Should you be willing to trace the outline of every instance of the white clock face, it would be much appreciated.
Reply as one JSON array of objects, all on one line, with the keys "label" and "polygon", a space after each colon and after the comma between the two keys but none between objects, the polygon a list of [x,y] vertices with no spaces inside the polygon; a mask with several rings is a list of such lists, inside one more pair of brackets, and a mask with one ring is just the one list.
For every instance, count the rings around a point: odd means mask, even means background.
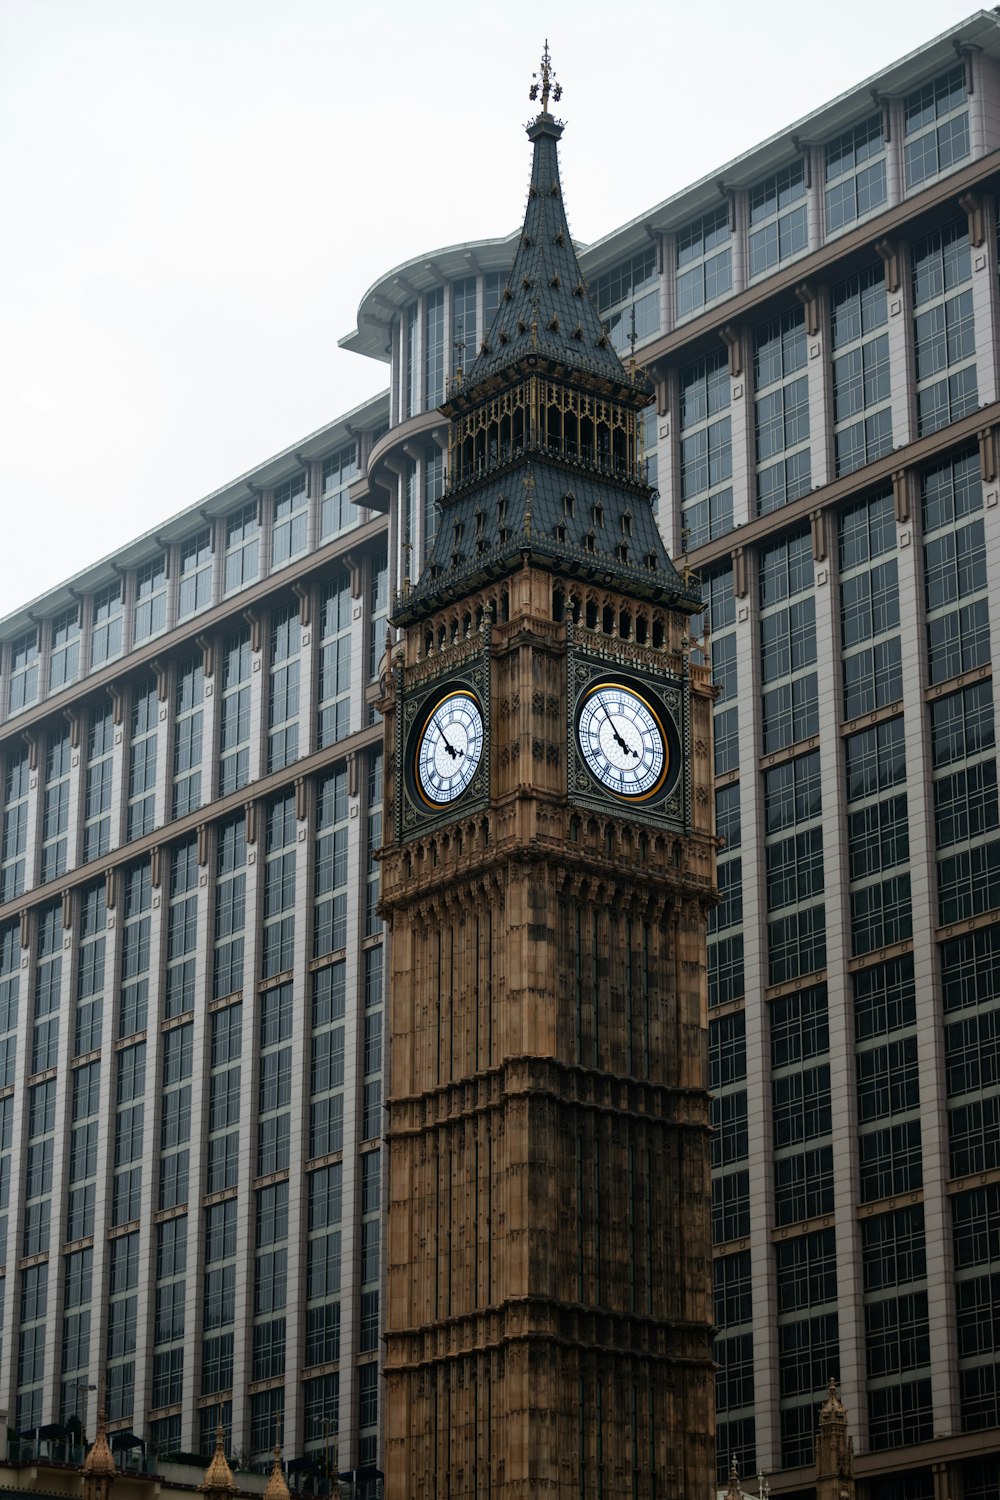
[{"label": "white clock face", "polygon": [[414,767],[417,788],[425,801],[434,806],[444,806],[459,798],[472,781],[481,760],[484,744],[484,728],[481,708],[472,693],[464,689],[455,689],[439,701],[426,719],[418,737]]},{"label": "white clock face", "polygon": [[621,797],[636,800],[649,799],[661,789],[669,767],[669,756],[665,733],[657,710],[635,690],[619,683],[605,682],[593,685],[585,694],[578,716],[578,741],[587,767],[604,788]]}]

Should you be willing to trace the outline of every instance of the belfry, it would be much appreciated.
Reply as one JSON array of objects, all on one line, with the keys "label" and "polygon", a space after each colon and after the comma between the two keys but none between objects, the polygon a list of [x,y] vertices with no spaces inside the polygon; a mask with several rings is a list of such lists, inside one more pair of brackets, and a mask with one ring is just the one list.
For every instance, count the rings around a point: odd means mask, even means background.
[{"label": "belfry", "polygon": [[657,529],[639,445],[640,415],[653,397],[645,375],[612,348],[581,276],[562,201],[556,148],[563,129],[548,107],[560,97],[546,49],[536,84],[542,110],[527,129],[534,155],[524,226],[494,322],[442,407],[450,422],[449,475],[435,541],[421,577],[396,600],[383,706],[387,773],[382,906],[392,930],[386,1329],[385,1468],[388,1499],[530,1496],[706,1497],[715,1482],[706,1023],[705,921],[714,897],[710,672],[690,659],[691,619],[701,610],[699,588],[673,568]]}]

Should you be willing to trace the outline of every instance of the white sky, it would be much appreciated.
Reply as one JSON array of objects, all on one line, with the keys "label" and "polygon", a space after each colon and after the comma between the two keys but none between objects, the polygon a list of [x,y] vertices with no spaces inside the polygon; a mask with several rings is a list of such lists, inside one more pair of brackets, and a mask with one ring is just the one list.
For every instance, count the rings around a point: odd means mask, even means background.
[{"label": "white sky", "polygon": [[401,261],[451,243],[508,233],[519,223],[529,172],[527,89],[547,34],[563,89],[563,180],[573,233],[584,241],[596,239],[971,14],[970,0],[909,0],[907,5],[779,0],[609,4],[591,0],[451,0],[25,0],[0,0],[0,536],[0,617],[385,387],[387,368],[336,348],[369,284]]}]

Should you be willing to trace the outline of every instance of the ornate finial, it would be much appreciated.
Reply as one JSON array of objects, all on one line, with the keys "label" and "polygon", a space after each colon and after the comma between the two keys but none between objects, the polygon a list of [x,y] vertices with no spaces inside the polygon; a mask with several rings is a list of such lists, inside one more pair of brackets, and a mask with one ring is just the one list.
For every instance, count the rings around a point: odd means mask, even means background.
[{"label": "ornate finial", "polygon": [[522,482],[526,493],[526,501],[524,515],[524,533],[526,537],[530,537],[532,524],[532,502],[535,486],[534,475],[529,471]]},{"label": "ornate finial", "polygon": [[562,95],[562,86],[557,82],[552,68],[548,42],[546,38],[543,52],[540,73],[532,73],[533,82],[529,91],[529,98],[534,102],[541,95],[541,112],[546,115],[549,111],[550,92],[553,100],[558,103]]},{"label": "ornate finial", "polygon": [[82,1467],[84,1475],[90,1478],[113,1478],[117,1472],[113,1456],[108,1442],[106,1416],[102,1406],[97,1412],[97,1432],[95,1440],[87,1454]]},{"label": "ornate finial", "polygon": [[453,345],[457,358],[454,380],[455,384],[460,385],[463,378],[466,350],[464,319],[460,318],[456,320],[455,335]]},{"label": "ornate finial", "polygon": [[725,1500],[744,1500],[744,1493],[740,1485],[739,1466],[735,1452],[731,1458],[731,1465],[728,1478],[728,1487],[726,1493]]},{"label": "ornate finial", "polygon": [[236,1486],[232,1472],[225,1455],[224,1444],[224,1428],[221,1422],[216,1426],[216,1443],[214,1452],[206,1471],[202,1482],[197,1488],[201,1492],[217,1495],[236,1493]]},{"label": "ornate finial", "polygon": [[770,1487],[769,1482],[764,1471],[758,1470],[757,1478],[758,1486],[758,1495],[761,1500],[769,1500],[770,1494]]},{"label": "ornate finial", "polygon": [[281,1444],[276,1441],[273,1451],[274,1458],[271,1475],[265,1490],[265,1500],[290,1500],[290,1493],[284,1476],[281,1453]]}]

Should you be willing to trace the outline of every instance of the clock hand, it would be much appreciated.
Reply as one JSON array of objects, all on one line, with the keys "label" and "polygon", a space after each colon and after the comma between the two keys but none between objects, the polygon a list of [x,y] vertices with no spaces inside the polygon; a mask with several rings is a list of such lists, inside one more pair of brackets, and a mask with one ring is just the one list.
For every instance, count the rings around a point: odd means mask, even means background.
[{"label": "clock hand", "polygon": [[629,746],[617,730],[608,710],[602,699],[601,706],[609,724],[612,729],[613,736],[620,747],[625,753],[637,757],[639,752]]},{"label": "clock hand", "polygon": [[441,739],[446,752],[454,759],[461,758],[465,752],[457,749],[450,744],[442,729],[441,734]]}]

